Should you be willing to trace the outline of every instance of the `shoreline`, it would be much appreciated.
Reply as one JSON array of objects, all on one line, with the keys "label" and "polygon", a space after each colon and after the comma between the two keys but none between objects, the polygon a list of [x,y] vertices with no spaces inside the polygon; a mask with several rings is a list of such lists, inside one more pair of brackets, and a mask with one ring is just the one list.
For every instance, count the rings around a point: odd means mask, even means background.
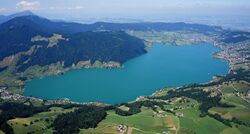
[{"label": "shoreline", "polygon": [[[71,68],[64,72],[62,72],[63,74],[68,71],[72,71],[76,69],[90,69],[88,68]],[[201,84],[206,84],[211,82],[214,81],[214,77],[215,77],[217,76],[213,76],[211,80],[203,83],[198,83]],[[72,103],[94,103],[92,102],[79,102],[73,101],[69,99]],[[214,44],[215,43],[207,42],[201,42],[203,43],[207,43],[212,45],[216,47],[219,47]],[[175,89],[181,88],[186,86],[188,85],[182,85],[184,86],[174,87],[169,87]],[[152,96],[150,95],[154,94],[160,90],[158,89],[156,90],[154,90],[152,94],[146,95],[147,96]],[[230,71],[230,66],[228,69],[228,73],[227,73],[223,75],[219,75],[222,76],[226,76]],[[96,103],[101,103],[110,105],[108,104],[110,103],[101,102],[97,102],[99,101],[95,102]],[[134,100],[130,101],[127,102],[132,102],[136,100],[136,98],[138,98],[142,96],[137,96]],[[59,99],[54,99],[56,100],[60,100],[64,98],[57,98]],[[120,68],[124,66],[122,65],[123,66],[115,67],[116,68]],[[222,60],[227,61],[226,59],[222,58],[221,58]],[[213,52],[212,55],[213,57],[211,58],[216,58],[213,56],[214,54]],[[218,52],[219,52],[223,50],[219,50]],[[109,69],[113,69],[111,68],[106,68]],[[91,68],[95,68],[97,67],[93,67]],[[192,44],[195,45],[197,44]],[[154,43],[153,45],[155,45]],[[200,45],[202,45],[201,43]],[[61,75],[60,73],[59,75]],[[191,82],[190,84],[192,84]],[[37,98],[39,98],[38,96]],[[228,65],[228,62],[227,63]]]},{"label": "shoreline", "polygon": [[[19,93],[17,94],[22,95],[25,89],[25,86],[26,82],[30,81],[30,80],[38,78],[39,79],[49,76],[57,76],[64,75],[64,73],[78,69],[87,69],[98,68],[96,69],[102,68],[107,69],[120,68],[124,67],[124,65],[120,63],[114,62],[111,61],[111,65],[110,62],[106,63],[105,62],[101,63],[102,62],[97,61],[93,64],[88,64],[91,62],[89,61],[82,61],[78,63],[80,64],[72,65],[71,67],[65,68],[62,65],[61,67],[61,63],[55,63],[51,66],[51,65],[44,67],[38,67],[37,71],[38,70],[41,69],[43,73],[44,71],[47,72],[39,76],[39,73],[37,77],[36,74],[31,75],[33,74],[31,73],[29,74],[27,79],[20,82],[24,84],[20,86],[23,87]],[[223,42],[217,42],[215,37],[209,37],[209,38],[193,44],[182,45],[170,44],[164,44],[164,43],[161,45],[173,45],[179,47],[179,46],[196,45],[200,43],[207,43],[212,45],[215,47],[221,49],[217,52],[215,52],[211,54],[212,56],[212,58],[221,59],[227,62],[228,66],[229,65],[227,74],[223,75],[219,75],[221,76],[225,76],[229,74],[234,71],[233,65],[229,63],[231,62],[230,61],[229,57],[218,55],[220,53],[225,51],[223,45],[224,45]],[[146,51],[150,51],[151,47],[156,44],[159,44],[159,42],[153,43],[154,42],[149,42],[145,40],[145,45],[146,45],[145,49]],[[216,76],[217,75],[213,76],[211,80],[203,83],[198,83],[200,84],[209,83],[213,82]],[[85,102],[78,102],[70,101],[73,103],[87,103]],[[54,68],[53,66],[58,67],[60,68],[58,69]],[[151,94],[151,95],[158,91],[158,89]],[[58,98],[60,99],[54,99],[56,100],[60,100],[63,98]],[[188,85],[184,85],[180,87],[184,87]],[[52,71],[50,70],[48,69],[52,69]],[[175,88],[177,87],[173,87],[171,88]],[[146,96],[150,96],[150,93],[149,95]],[[139,95],[137,98],[140,97]],[[40,99],[39,97],[36,98]],[[53,68],[54,69],[54,73],[53,70]]]}]

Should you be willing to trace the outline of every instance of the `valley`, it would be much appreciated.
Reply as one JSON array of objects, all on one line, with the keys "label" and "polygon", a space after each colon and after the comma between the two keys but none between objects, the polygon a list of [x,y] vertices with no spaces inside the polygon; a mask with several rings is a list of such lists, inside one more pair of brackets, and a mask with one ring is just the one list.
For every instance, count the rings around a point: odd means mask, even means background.
[{"label": "valley", "polygon": [[[226,30],[216,26],[210,26],[197,24],[175,23],[111,23],[99,22],[92,24],[83,24],[64,22],[56,22],[34,15],[29,15],[14,18],[0,25],[0,133],[15,133],[19,134],[28,133],[76,133],[105,134],[117,133],[138,134],[157,133],[170,134],[185,133],[192,134],[197,133],[248,134],[250,130],[249,113],[250,109],[250,56],[249,49],[250,33],[246,32]],[[176,79],[168,79],[162,71],[173,64],[168,64],[156,69],[164,78],[159,88],[155,89],[147,84],[160,82],[160,79],[144,82],[146,87],[150,90],[146,95],[139,93],[131,98],[108,104],[104,101],[90,102],[86,100],[80,101],[73,101],[61,96],[50,99],[41,99],[31,95],[24,96],[26,83],[40,78],[44,80],[55,77],[60,78],[67,76],[71,72],[83,71],[88,69],[96,71],[100,70],[124,70],[129,63],[137,63],[139,58],[152,54],[162,57],[167,51],[160,51],[166,49],[182,57],[188,58],[186,49],[179,51],[174,51],[173,47],[177,49],[188,47],[193,48],[205,47],[196,51],[190,59],[201,58],[205,52],[208,58],[189,69],[200,69],[202,64],[209,69],[201,76],[209,76],[202,80],[199,71],[191,72],[187,79],[183,79],[184,83],[179,85],[174,82],[182,79],[187,72],[178,71],[181,75],[176,76]],[[222,67],[220,72],[218,67],[207,61],[211,60],[216,61],[226,60],[229,65],[228,70]],[[152,67],[141,64],[135,72],[141,72],[140,76],[147,75],[141,68]],[[181,67],[188,68],[185,63],[175,67]],[[206,47],[205,43],[211,43],[210,48]],[[153,54],[155,47],[160,49]],[[129,94],[136,93],[133,88]],[[103,95],[106,88],[99,83],[103,88]],[[220,48],[220,51],[215,51],[215,47]],[[113,91],[110,91],[107,95],[112,95]],[[104,73],[104,78],[109,75]],[[26,31],[30,34],[22,34]],[[28,90],[35,89],[41,85]],[[131,86],[135,84],[125,84]],[[215,58],[219,59],[212,58],[212,53]],[[88,78],[93,75],[89,74]],[[132,78],[141,79],[136,77]]]}]

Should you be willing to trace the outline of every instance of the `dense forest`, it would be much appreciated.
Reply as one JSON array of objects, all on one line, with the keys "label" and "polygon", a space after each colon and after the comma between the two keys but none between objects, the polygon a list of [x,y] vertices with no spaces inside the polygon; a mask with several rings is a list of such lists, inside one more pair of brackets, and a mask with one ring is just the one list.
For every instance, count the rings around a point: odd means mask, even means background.
[{"label": "dense forest", "polygon": [[[84,32],[71,35],[64,37],[70,40],[65,41],[61,41],[56,45],[52,47],[42,46],[44,47],[39,48],[36,52],[29,56],[25,55],[19,60],[19,71],[23,71],[29,67],[29,66],[38,65],[42,66],[52,64],[50,63],[55,63],[59,61],[64,62],[64,66],[68,67],[73,65],[71,64],[76,64],[80,61],[85,61],[90,60],[92,64],[97,60],[103,62],[115,61],[116,62],[122,63],[130,59],[140,55],[146,53],[145,46],[143,41],[137,38],[131,36],[121,31],[114,32],[108,31],[103,32]],[[29,58],[28,62],[23,63]]]},{"label": "dense forest", "polygon": [[31,38],[37,35],[49,36],[50,34],[38,24],[36,22],[28,21],[25,19],[19,19],[15,18],[13,19],[0,25],[0,59],[1,61],[4,57],[12,55],[17,53],[20,52],[29,50],[29,48],[33,45],[31,41]]},{"label": "dense forest", "polygon": [[56,131],[55,132],[55,133],[62,134],[74,134],[79,133],[80,129],[95,128],[99,122],[105,119],[106,115],[107,115],[106,111],[102,108],[101,107],[87,106],[82,106],[82,107],[78,109],[73,112],[68,113],[60,115],[56,118],[52,126],[53,126]]},{"label": "dense forest", "polygon": [[[131,58],[133,58],[146,52],[145,49],[144,41],[135,37],[131,36],[126,33],[122,31],[87,31],[87,29],[83,28],[82,24],[73,23],[53,22],[46,19],[35,16],[26,16],[22,17],[18,17],[11,20],[0,25],[0,60],[7,56],[15,54],[19,52],[23,52],[27,51],[34,45],[38,45],[41,47],[36,52],[31,55],[22,54],[17,64],[19,67],[19,71],[23,71],[29,67],[29,66],[38,65],[44,66],[49,64],[59,62],[57,61],[64,62],[64,66],[70,66],[75,63],[82,61],[91,60],[91,64],[97,60],[102,62],[115,61],[121,63],[126,61]],[[62,34],[64,38],[67,38],[67,40],[60,40],[56,46],[52,47],[47,47],[48,42],[42,41],[32,42],[31,39],[39,34],[42,37],[51,37],[53,33],[57,33]],[[22,64],[28,59],[30,61],[26,64]],[[7,68],[1,68],[2,71]],[[77,28],[78,26],[77,30],[73,30]]]}]

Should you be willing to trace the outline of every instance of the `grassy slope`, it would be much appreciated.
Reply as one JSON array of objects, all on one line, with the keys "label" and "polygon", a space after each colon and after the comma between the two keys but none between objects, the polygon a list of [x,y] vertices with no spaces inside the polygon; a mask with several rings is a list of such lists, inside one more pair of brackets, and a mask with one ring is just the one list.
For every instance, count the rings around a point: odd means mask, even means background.
[{"label": "grassy slope", "polygon": [[[157,109],[158,113],[149,108],[142,107],[142,112],[131,116],[120,116],[115,114],[114,110],[108,111],[108,115],[105,120],[101,121],[96,129],[82,129],[80,133],[95,134],[115,134],[119,132],[115,131],[119,124],[124,124],[131,128],[132,128],[132,134],[150,134],[166,132],[174,134],[178,133],[183,134],[181,133],[193,134],[191,133],[204,134],[218,133],[225,134],[248,134],[250,131],[250,127],[245,127],[247,126],[233,124],[233,127],[231,128],[216,120],[208,116],[201,118],[199,116],[200,112],[198,108],[200,104],[196,100],[191,99],[187,102],[178,101],[181,99],[179,98],[173,98],[169,104],[165,105],[165,108],[170,109],[176,108],[175,112],[183,113],[184,117],[178,117],[170,113],[163,111],[158,107]],[[235,105],[235,107],[226,108],[214,107],[208,110],[210,113],[214,114],[216,113],[222,116],[223,118],[230,119],[234,117],[249,124],[250,114],[250,104],[238,96],[234,94],[236,88],[239,91],[245,92],[249,90],[249,86],[245,83],[239,82],[232,82],[234,83],[225,84],[221,85],[221,90],[223,94],[222,102]],[[71,111],[74,109],[65,109],[54,107],[48,112],[43,112],[27,118],[18,118],[7,121],[13,128],[16,133],[20,134],[30,132],[34,132],[38,134],[43,133],[52,133],[53,129],[49,127],[53,121],[56,116],[62,113]],[[165,95],[167,90],[163,91],[156,95]],[[208,90],[213,90],[213,87],[207,87]],[[126,109],[126,107],[120,107]],[[46,121],[47,118],[50,121]],[[25,123],[28,126],[24,126]]]},{"label": "grassy slope", "polygon": [[221,108],[215,107],[209,110],[211,111],[208,112],[212,113],[216,113],[227,119],[231,119],[232,117],[236,117],[236,118],[249,124],[250,124],[250,104],[248,103],[240,97],[234,94],[235,90],[237,90],[241,92],[245,92],[250,89],[250,87],[247,85],[243,83],[239,82],[235,82],[228,85],[226,84],[222,85],[222,90],[223,94],[222,101],[223,102],[234,105],[236,107],[230,108]]},{"label": "grassy slope", "polygon": [[184,115],[184,117],[182,118],[180,118],[180,127],[181,125],[180,133],[191,133],[189,132],[201,134],[202,133],[204,134],[219,133],[228,127],[225,126],[225,125],[220,122],[219,122],[216,120],[207,116],[203,118],[200,118],[199,115],[200,113],[197,107],[196,107],[192,109],[179,110],[180,113],[181,111]]},{"label": "grassy slope", "polygon": [[167,123],[166,117],[161,118],[159,117],[155,117],[154,111],[153,111],[150,109],[146,108],[142,108],[142,112],[141,113],[130,116],[120,116],[114,113],[114,111],[109,111],[108,114],[107,118],[99,124],[97,128],[94,129],[82,130],[82,133],[117,133],[116,130],[116,129],[120,124],[124,124],[130,127],[133,127],[134,130],[136,130],[141,133],[160,133],[168,130],[166,121]]},{"label": "grassy slope", "polygon": [[[55,107],[54,107],[50,109],[51,110],[47,112],[43,112],[35,115],[31,117],[25,118],[16,118],[8,121],[8,124],[10,124],[14,130],[15,133],[18,134],[25,134],[29,132],[34,132],[35,134],[52,133],[53,133],[52,128],[50,128],[51,123],[52,123],[56,116],[63,113],[72,111],[73,109],[66,110],[61,108]],[[32,121],[33,123],[33,124],[31,123]],[[24,125],[26,124],[27,126]]]}]

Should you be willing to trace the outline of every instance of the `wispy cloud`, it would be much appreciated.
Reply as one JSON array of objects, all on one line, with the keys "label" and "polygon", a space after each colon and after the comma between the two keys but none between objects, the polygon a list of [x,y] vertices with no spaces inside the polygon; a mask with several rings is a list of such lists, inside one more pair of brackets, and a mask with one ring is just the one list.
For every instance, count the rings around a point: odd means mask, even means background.
[{"label": "wispy cloud", "polygon": [[0,6],[0,11],[6,11],[8,9],[1,7]]},{"label": "wispy cloud", "polygon": [[83,6],[79,6],[65,7],[56,7],[53,6],[48,8],[50,10],[80,10],[85,8]]},{"label": "wispy cloud", "polygon": [[83,9],[85,7],[81,6],[75,6],[75,9]]},{"label": "wispy cloud", "polygon": [[30,1],[32,2],[26,1],[21,1],[16,4],[16,9],[21,10],[35,10],[39,9],[40,5],[40,2],[38,1]]}]

